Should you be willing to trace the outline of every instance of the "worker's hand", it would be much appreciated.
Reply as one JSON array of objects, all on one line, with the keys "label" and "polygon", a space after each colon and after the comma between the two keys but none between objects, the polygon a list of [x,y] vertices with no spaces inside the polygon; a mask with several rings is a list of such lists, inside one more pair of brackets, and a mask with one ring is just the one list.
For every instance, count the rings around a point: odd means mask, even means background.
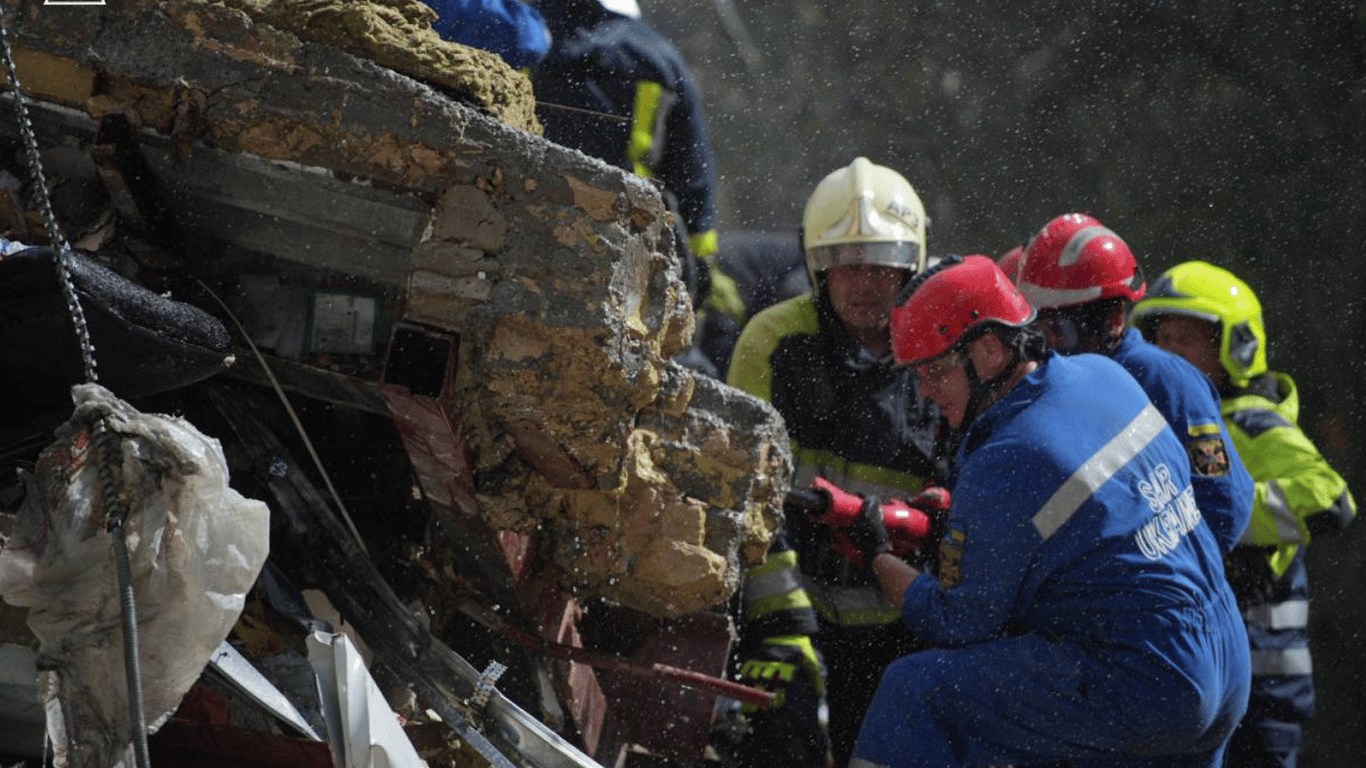
[{"label": "worker's hand", "polygon": [[914,552],[907,555],[899,547],[894,551],[916,567],[933,571],[937,570],[939,544],[947,532],[948,521],[951,509],[951,495],[948,489],[937,486],[927,486],[908,502],[911,507],[922,511],[928,516],[929,524],[928,532],[916,546]]},{"label": "worker's hand", "polygon": [[847,492],[822,477],[817,476],[814,480],[811,491],[824,496],[828,499],[825,509],[815,516],[835,528],[845,527],[852,523],[861,513],[865,500],[863,496]]},{"label": "worker's hand", "polygon": [[773,704],[766,710],[743,704],[742,711],[747,722],[746,732],[736,751],[733,764],[740,768],[762,768],[775,765],[810,767],[830,765],[831,759],[824,694],[824,671],[820,657],[809,636],[793,635],[767,638],[741,668],[741,682],[776,693]]},{"label": "worker's hand", "polygon": [[[806,635],[774,636],[763,641],[752,655],[743,661],[740,670],[740,681],[747,685],[775,693],[771,709],[779,709],[787,705],[789,692],[795,690],[797,699],[821,698],[824,694],[824,670],[822,662],[810,637]],[[741,710],[748,713],[758,709],[754,704],[744,704]]]},{"label": "worker's hand", "polygon": [[885,506],[891,509],[891,523],[897,527],[891,536],[883,512],[884,505],[877,496],[857,495],[843,490],[821,477],[816,477],[811,490],[828,501],[823,511],[814,517],[830,527],[833,549],[859,568],[869,568],[873,557],[880,552],[902,549],[908,552],[918,547],[928,525],[918,524],[925,519],[925,513],[908,508],[904,502],[888,502]]},{"label": "worker's hand", "polygon": [[[871,567],[872,560],[879,554],[893,551],[893,544],[884,521],[884,514],[881,501],[876,496],[867,496],[859,515],[855,519],[844,531],[849,541],[861,556],[864,567]],[[902,505],[898,512],[918,512]]]},{"label": "worker's hand", "polygon": [[721,270],[714,261],[709,263],[710,271],[710,286],[708,294],[703,303],[703,308],[708,311],[714,311],[731,318],[737,323],[743,325],[747,316],[745,304],[736,281]]},{"label": "worker's hand", "polygon": [[939,517],[946,517],[951,507],[951,495],[948,489],[937,486],[927,486],[907,502],[909,505],[929,513],[932,518]]}]

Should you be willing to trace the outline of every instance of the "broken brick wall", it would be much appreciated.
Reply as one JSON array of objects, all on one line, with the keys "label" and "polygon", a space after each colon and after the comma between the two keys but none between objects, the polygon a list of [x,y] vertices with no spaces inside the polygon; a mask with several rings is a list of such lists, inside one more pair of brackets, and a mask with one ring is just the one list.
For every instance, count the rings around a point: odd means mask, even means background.
[{"label": "broken brick wall", "polygon": [[[323,397],[316,382],[329,381],[363,407],[386,408],[378,394],[388,330],[402,325],[447,334],[459,348],[444,395],[456,417],[473,512],[491,529],[538,537],[564,585],[581,595],[605,597],[655,615],[676,616],[718,605],[736,589],[744,565],[761,557],[776,527],[791,464],[781,421],[766,404],[671,362],[692,336],[693,319],[664,205],[652,184],[538,137],[526,81],[495,58],[434,39],[418,2],[146,2],[55,9],[33,1],[11,2],[20,76],[35,103],[56,105],[38,121],[48,144],[89,142],[102,118],[116,114],[129,121],[163,192],[167,216],[196,252],[179,256],[180,267],[219,287],[241,312],[246,328],[298,391]],[[377,297],[378,341],[366,355],[293,348],[263,330],[265,310],[317,293],[318,285]],[[252,307],[245,264],[279,282],[271,299]],[[116,240],[128,217],[124,216],[100,237]]]}]

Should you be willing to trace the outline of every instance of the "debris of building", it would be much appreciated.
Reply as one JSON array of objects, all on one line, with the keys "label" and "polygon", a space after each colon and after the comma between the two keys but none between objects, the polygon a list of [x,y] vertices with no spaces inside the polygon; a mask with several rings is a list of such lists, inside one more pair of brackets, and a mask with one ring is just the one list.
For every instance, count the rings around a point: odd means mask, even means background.
[{"label": "debris of building", "polygon": [[[616,765],[645,759],[701,760],[719,697],[759,696],[722,679],[732,628],[725,610],[745,565],[761,558],[778,524],[792,464],[781,420],[766,404],[672,362],[692,337],[693,318],[662,199],[651,183],[539,138],[529,84],[496,57],[439,40],[416,0],[273,2],[269,0],[130,0],[122,4],[57,7],[35,0],[5,0],[3,8],[55,211],[71,244],[142,287],[210,312],[232,333],[234,364],[222,374],[133,405],[174,410],[223,443],[235,488],[270,507],[271,552],[228,642],[289,699],[290,707],[262,705],[260,689],[212,664],[151,747],[204,762],[235,743],[222,729],[255,720],[282,754],[309,754],[299,718],[326,740],[325,707],[307,681],[307,637],[348,633],[428,765]],[[17,162],[3,164],[0,225],[11,240],[43,242],[42,218],[28,205],[32,171]],[[16,159],[24,154],[11,93],[0,106],[0,141]],[[8,608],[0,655],[29,641]],[[267,764],[269,749],[260,748],[234,764]]]}]

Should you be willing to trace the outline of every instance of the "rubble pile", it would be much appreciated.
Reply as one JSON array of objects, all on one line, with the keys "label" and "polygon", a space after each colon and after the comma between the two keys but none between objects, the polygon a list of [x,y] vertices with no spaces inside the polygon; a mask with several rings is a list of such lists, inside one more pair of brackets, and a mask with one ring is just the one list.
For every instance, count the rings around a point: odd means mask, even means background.
[{"label": "rubble pile", "polygon": [[[510,125],[539,134],[530,80],[493,53],[442,40],[432,28],[437,13],[417,0],[372,0],[366,3],[335,0],[218,0],[224,7],[247,14],[256,23],[292,33],[302,40],[330,45],[428,83],[432,83],[485,110]],[[168,12],[187,11],[186,21],[197,3],[165,3]]]},{"label": "rubble pile", "polygon": [[[143,216],[143,224],[167,218],[182,237],[181,267],[220,289],[289,389],[379,412],[393,412],[400,425],[437,424],[448,440],[409,441],[425,493],[435,506],[479,519],[492,530],[536,539],[551,558],[551,574],[575,594],[607,598],[656,616],[678,616],[718,605],[736,589],[743,564],[760,559],[777,526],[791,463],[780,419],[766,404],[672,363],[692,336],[693,318],[661,197],[652,184],[538,137],[526,80],[491,55],[434,40],[427,8],[411,0],[272,2],[253,0],[130,2],[115,8],[53,9],[33,0],[15,5],[18,69],[30,98],[68,110],[43,119],[65,121],[71,141],[93,141],[112,115],[128,120],[160,188],[165,217]],[[395,351],[387,348],[395,329],[452,340],[453,363],[430,392],[394,378]],[[319,341],[324,292],[365,309],[347,320],[368,323],[354,350]],[[312,336],[289,342],[274,322],[294,311]],[[240,376],[252,376],[251,355],[243,352]],[[107,204],[126,213],[116,189]]]}]

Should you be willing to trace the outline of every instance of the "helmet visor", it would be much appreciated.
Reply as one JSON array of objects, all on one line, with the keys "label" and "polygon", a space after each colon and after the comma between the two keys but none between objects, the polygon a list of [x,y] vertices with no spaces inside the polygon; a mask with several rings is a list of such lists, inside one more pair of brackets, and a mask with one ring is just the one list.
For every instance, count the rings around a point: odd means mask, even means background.
[{"label": "helmet visor", "polygon": [[919,243],[910,241],[896,241],[892,242],[847,243],[813,247],[807,250],[808,265],[814,275],[834,266],[865,264],[906,268],[914,272],[921,271],[923,258]]}]

